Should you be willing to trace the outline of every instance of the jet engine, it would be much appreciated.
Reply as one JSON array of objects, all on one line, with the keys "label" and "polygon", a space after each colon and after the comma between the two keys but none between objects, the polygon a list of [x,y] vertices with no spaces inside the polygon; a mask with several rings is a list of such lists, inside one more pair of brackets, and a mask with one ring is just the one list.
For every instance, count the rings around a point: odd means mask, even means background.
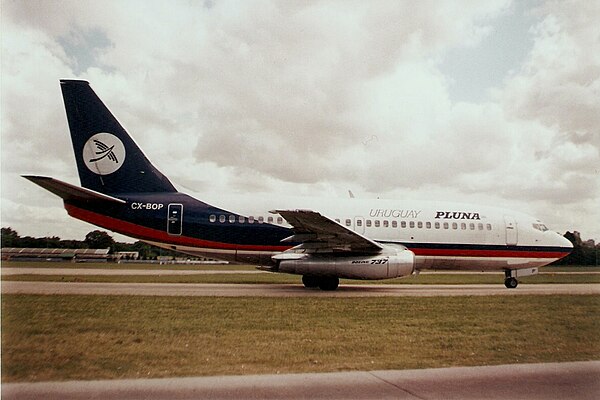
[{"label": "jet engine", "polygon": [[395,250],[389,254],[384,253],[376,255],[353,256],[343,255],[310,253],[306,254],[293,253],[289,254],[283,253],[272,258],[279,262],[278,272],[312,276],[328,276],[351,279],[373,280],[387,279],[411,275],[414,270],[415,262],[415,256],[412,251],[405,249],[400,251]]}]

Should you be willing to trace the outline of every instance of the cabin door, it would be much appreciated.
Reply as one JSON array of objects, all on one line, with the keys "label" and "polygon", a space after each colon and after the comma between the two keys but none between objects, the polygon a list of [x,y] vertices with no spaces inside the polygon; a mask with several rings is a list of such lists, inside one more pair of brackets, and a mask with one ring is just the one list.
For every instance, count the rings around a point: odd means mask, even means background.
[{"label": "cabin door", "polygon": [[510,216],[504,216],[506,235],[506,244],[509,245],[516,245],[518,241],[518,235],[517,224],[514,218]]},{"label": "cabin door", "polygon": [[170,235],[182,235],[183,210],[183,204],[169,204],[168,209],[167,230]]}]

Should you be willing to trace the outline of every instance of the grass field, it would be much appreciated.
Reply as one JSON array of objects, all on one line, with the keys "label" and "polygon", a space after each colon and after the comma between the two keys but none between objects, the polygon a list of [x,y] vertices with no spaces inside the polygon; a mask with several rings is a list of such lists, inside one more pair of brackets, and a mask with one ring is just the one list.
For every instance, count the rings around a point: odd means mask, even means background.
[{"label": "grass field", "polygon": [[2,382],[83,379],[121,378],[357,370],[394,369],[557,361],[591,360],[600,358],[600,296],[554,296],[419,298],[371,298],[349,299],[307,298],[207,298],[115,296],[68,296],[2,295]]},{"label": "grass field", "polygon": [[55,262],[47,261],[33,262],[29,261],[25,262],[21,261],[2,261],[2,268],[60,268],[83,269],[102,269],[155,270],[161,269],[180,270],[255,270],[255,267],[250,265],[224,264],[162,264],[140,263],[111,263],[87,262],[83,263],[65,262]]}]

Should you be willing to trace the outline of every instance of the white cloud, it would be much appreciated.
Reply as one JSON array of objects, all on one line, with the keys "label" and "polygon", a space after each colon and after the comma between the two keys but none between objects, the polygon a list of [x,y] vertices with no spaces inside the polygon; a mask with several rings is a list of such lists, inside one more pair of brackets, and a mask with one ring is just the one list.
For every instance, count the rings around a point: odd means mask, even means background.
[{"label": "white cloud", "polygon": [[[485,46],[498,20],[514,5],[507,1],[483,2],[282,2],[72,2],[49,2],[3,3],[2,36],[2,203],[43,207],[48,200],[18,173],[39,173],[77,182],[57,79],[77,76],[91,81],[93,87],[154,163],[174,180],[198,190],[320,193],[345,195],[347,189],[366,195],[438,197],[506,204],[546,217],[558,230],[577,229],[598,240],[600,231],[590,220],[600,220],[595,202],[600,196],[600,109],[599,9],[594,2],[548,2],[535,9],[535,24],[530,30],[533,46],[519,69],[491,81],[503,82],[486,101],[456,103],[449,94],[454,79],[442,69],[444,58],[452,49]],[[3,225],[25,223],[13,216],[15,208],[2,206]],[[43,235],[49,221],[38,224]]]}]

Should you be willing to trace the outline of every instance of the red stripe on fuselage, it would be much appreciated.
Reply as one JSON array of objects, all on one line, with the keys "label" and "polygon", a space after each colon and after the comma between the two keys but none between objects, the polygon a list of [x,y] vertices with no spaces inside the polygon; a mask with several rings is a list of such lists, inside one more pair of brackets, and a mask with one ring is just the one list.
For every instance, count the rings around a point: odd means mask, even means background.
[{"label": "red stripe on fuselage", "polygon": [[444,249],[410,248],[410,243],[406,246],[418,256],[459,257],[494,257],[517,258],[544,258],[559,259],[569,254],[565,252],[547,251],[510,250],[512,249],[502,250],[468,249]]},{"label": "red stripe on fuselage", "polygon": [[136,238],[169,244],[192,247],[218,249],[255,251],[278,252],[287,250],[289,246],[244,245],[218,242],[182,236],[176,236],[170,235],[165,231],[161,231],[111,217],[80,208],[69,204],[65,204],[65,208],[70,216],[119,233]]},{"label": "red stripe on fuselage", "polygon": [[[287,250],[289,246],[244,245],[218,242],[182,236],[169,235],[166,231],[161,231],[86,210],[69,204],[64,204],[68,214],[73,217],[131,237],[168,244],[201,248],[231,250],[259,251],[268,252],[279,252]],[[536,258],[559,259],[568,254],[568,252],[519,250],[509,249],[505,250],[497,249],[490,250],[482,249],[438,249],[417,247],[411,248],[408,242],[406,246],[418,256],[457,257],[477,257]]]}]

